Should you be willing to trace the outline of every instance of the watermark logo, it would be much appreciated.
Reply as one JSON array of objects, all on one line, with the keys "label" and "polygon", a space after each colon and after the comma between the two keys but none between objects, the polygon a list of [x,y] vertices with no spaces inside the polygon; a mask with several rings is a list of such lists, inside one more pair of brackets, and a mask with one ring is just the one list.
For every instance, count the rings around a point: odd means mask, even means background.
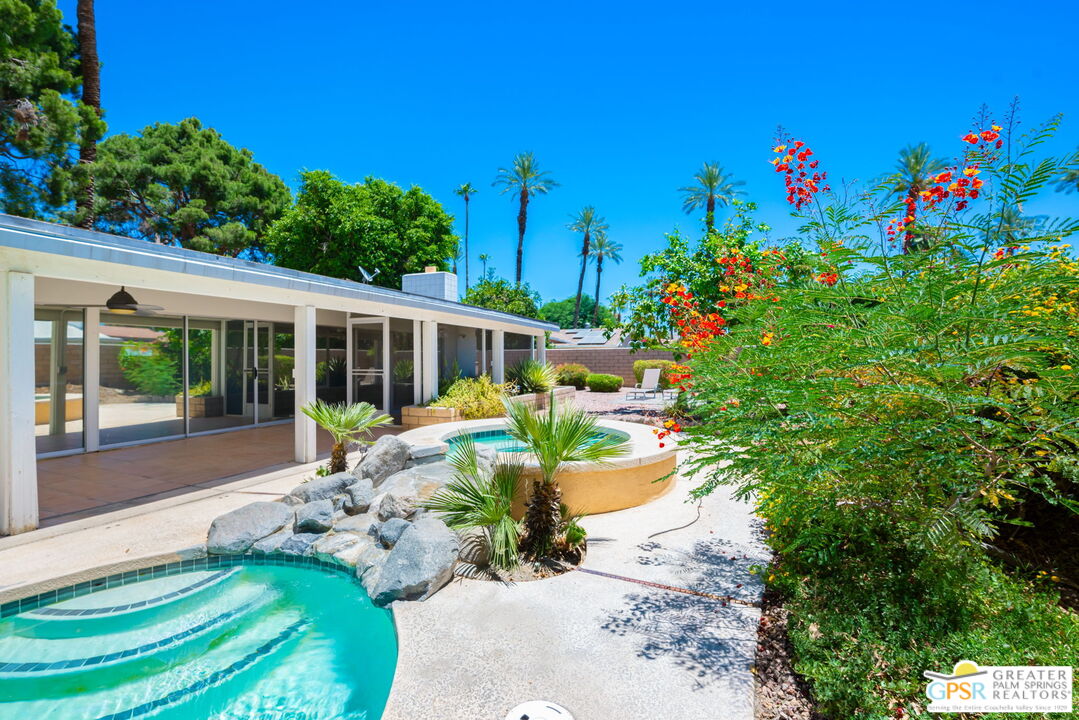
[{"label": "watermark logo", "polygon": [[925,691],[930,701],[927,711],[934,712],[1071,712],[1073,707],[1072,692],[1072,668],[1068,666],[979,666],[967,659],[956,663],[950,674],[927,671],[922,673],[929,681]]}]

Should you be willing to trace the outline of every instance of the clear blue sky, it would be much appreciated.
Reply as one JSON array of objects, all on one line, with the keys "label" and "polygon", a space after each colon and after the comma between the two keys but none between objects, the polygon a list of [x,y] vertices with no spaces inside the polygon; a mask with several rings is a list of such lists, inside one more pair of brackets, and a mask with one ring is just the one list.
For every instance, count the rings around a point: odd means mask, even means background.
[{"label": "clear blue sky", "polygon": [[[624,264],[604,272],[604,294],[637,276],[636,261],[676,225],[696,232],[700,220],[682,215],[678,190],[704,161],[718,161],[745,183],[777,239],[792,230],[779,179],[768,163],[773,130],[779,123],[811,142],[832,180],[872,177],[890,168],[902,145],[925,140],[950,158],[981,102],[1003,113],[1012,97],[1019,94],[1028,126],[1060,111],[1067,117],[1054,151],[1079,146],[1079,54],[1074,43],[1079,11],[1072,2],[1001,3],[607,2],[482,3],[312,2],[191,0],[183,3],[101,0],[97,4],[99,52],[104,65],[102,98],[111,132],[136,132],[149,123],[197,116],[295,187],[301,169],[326,169],[353,183],[370,174],[427,190],[456,215],[463,235],[463,210],[452,188],[468,180],[481,190],[472,205],[472,276],[478,276],[477,254],[489,252],[500,275],[512,276],[517,206],[490,186],[497,168],[529,149],[563,186],[530,205],[524,275],[547,301],[576,292],[578,238],[565,228],[571,212],[591,203],[610,221],[610,237],[625,245]],[[1079,193],[1038,205],[1040,212],[1079,214]],[[66,17],[73,25],[75,0],[59,0]]]}]

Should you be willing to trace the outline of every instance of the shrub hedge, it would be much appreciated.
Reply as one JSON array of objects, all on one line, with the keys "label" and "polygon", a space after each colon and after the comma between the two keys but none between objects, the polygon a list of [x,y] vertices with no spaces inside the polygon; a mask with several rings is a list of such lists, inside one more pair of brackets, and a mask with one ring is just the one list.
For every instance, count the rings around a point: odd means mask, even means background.
[{"label": "shrub hedge", "polygon": [[585,388],[587,383],[587,379],[591,372],[587,367],[581,364],[573,363],[560,364],[556,369],[558,380],[558,384],[562,386],[573,386],[580,391]]},{"label": "shrub hedge", "polygon": [[502,401],[511,389],[511,384],[494,384],[487,374],[476,378],[462,378],[457,380],[438,398],[430,403],[431,406],[456,408],[461,411],[465,419],[482,419],[502,416],[504,412]]},{"label": "shrub hedge", "polygon": [[623,380],[620,376],[605,374],[589,374],[586,379],[587,386],[593,392],[616,392],[623,386]]}]

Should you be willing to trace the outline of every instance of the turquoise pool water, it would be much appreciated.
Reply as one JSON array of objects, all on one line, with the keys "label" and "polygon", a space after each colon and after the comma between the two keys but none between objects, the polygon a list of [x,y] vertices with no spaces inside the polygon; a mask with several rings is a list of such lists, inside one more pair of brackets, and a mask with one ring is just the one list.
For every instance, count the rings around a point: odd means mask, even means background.
[{"label": "turquoise pool water", "polygon": [[[471,437],[476,444],[494,447],[499,452],[527,452],[527,448],[523,447],[519,441],[512,437],[504,429],[495,429],[461,434],[450,438],[446,441],[451,452],[464,441],[464,437]],[[593,436],[593,441],[603,437],[615,437],[622,440],[628,440],[629,436],[625,433],[616,430],[604,429]]]},{"label": "turquoise pool water", "polygon": [[133,720],[142,717],[167,720],[377,720],[382,714],[392,681],[396,659],[396,638],[390,613],[374,606],[359,585],[345,575],[311,567],[244,566],[184,572],[106,589],[26,611],[0,621],[0,718],[23,720]]}]

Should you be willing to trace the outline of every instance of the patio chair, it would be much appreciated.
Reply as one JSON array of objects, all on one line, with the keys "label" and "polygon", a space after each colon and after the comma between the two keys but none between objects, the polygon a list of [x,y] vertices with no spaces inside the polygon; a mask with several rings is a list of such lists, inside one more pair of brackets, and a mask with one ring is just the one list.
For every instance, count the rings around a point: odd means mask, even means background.
[{"label": "patio chair", "polygon": [[644,369],[641,382],[637,383],[634,388],[627,392],[627,399],[646,399],[649,395],[653,398],[662,393],[660,386],[660,379],[661,371],[657,368]]}]

